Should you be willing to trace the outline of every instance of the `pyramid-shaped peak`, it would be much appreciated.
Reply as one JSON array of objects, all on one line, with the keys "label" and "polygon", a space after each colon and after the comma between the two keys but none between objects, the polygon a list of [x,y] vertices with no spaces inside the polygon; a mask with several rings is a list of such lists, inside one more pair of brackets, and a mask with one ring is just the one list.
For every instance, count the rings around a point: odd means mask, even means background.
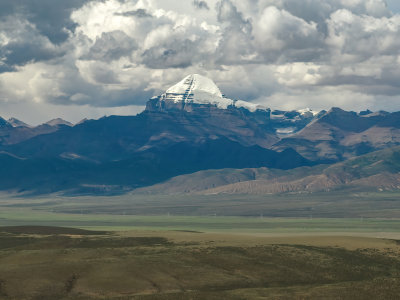
[{"label": "pyramid-shaped peak", "polygon": [[218,97],[222,97],[222,94],[217,85],[210,79],[204,76],[197,74],[192,74],[187,76],[182,80],[173,86],[168,89],[166,93],[171,94],[190,94],[196,92],[204,92],[212,95]]},{"label": "pyramid-shaped peak", "polygon": [[182,80],[167,90],[166,93],[161,96],[161,100],[167,103],[200,104],[213,105],[225,109],[229,106],[233,104],[233,100],[225,98],[215,83],[210,79],[201,75],[197,74],[192,74],[187,76]]},{"label": "pyramid-shaped peak", "polygon": [[197,74],[192,74],[187,76],[179,82],[170,88],[163,94],[149,100],[146,106],[146,111],[161,111],[182,110],[190,112],[195,110],[198,108],[211,107],[215,107],[219,109],[226,109],[230,108],[245,109],[251,112],[254,112],[260,110],[265,111],[269,111],[266,107],[240,100],[234,100],[226,98],[221,92],[217,85],[210,79],[204,76]]}]

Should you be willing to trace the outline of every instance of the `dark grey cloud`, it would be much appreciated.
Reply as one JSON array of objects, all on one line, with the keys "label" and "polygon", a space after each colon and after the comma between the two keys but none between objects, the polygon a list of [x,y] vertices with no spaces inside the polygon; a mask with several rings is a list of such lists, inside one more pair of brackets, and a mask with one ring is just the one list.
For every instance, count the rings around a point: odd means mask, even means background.
[{"label": "dark grey cloud", "polygon": [[210,10],[210,9],[206,1],[198,0],[193,0],[193,4],[196,8],[201,9]]},{"label": "dark grey cloud", "polygon": [[144,9],[136,9],[138,10],[129,11],[121,13],[116,13],[115,15],[121,16],[132,17],[145,18],[154,17]]},{"label": "dark grey cloud", "polygon": [[30,40],[13,42],[4,47],[0,48],[0,57],[3,57],[4,69],[6,71],[15,71],[16,66],[21,66],[26,64],[35,62],[39,61],[48,60],[56,57],[64,53],[53,48],[49,48],[43,47],[42,40],[33,38],[35,39]]},{"label": "dark grey cloud", "polygon": [[90,0],[87,0],[19,0],[5,0],[0,2],[0,17],[13,16],[16,18],[24,18],[36,26],[36,27],[40,33],[48,38],[52,43],[59,44],[65,41],[68,37],[68,32],[64,29],[73,30],[77,25],[70,20],[70,15],[73,10],[78,8]]},{"label": "dark grey cloud", "polygon": [[231,0],[220,0],[216,6],[218,22],[223,23],[227,23],[231,27],[247,33],[251,33],[251,28],[249,28],[251,22],[247,19],[245,19],[243,15],[234,4]]},{"label": "dark grey cloud", "polygon": [[232,65],[244,63],[248,63],[246,57],[254,53],[252,38],[252,25],[251,20],[245,18],[242,13],[238,11],[237,7],[229,0],[223,0],[218,2],[216,7],[218,20],[223,26],[223,31],[221,40],[220,40],[217,52],[218,57],[217,62],[221,64]]},{"label": "dark grey cloud", "polygon": [[201,43],[198,41],[192,41],[188,39],[175,39],[177,38],[166,41],[166,43],[151,48],[145,51],[142,56],[142,62],[148,67],[154,69],[184,68],[186,68],[198,62],[199,57],[197,51],[198,47],[201,47]]},{"label": "dark grey cloud", "polygon": [[0,22],[0,34],[2,34],[6,43],[0,41],[0,58],[1,62],[0,67],[0,73],[3,72],[15,71],[16,67],[29,63],[48,60],[64,55],[67,50],[53,44],[47,37],[40,34],[34,25],[23,19],[18,19],[9,16],[3,18]]},{"label": "dark grey cloud", "polygon": [[0,73],[5,72],[15,71],[18,66],[22,66],[28,63],[49,60],[62,56],[69,49],[63,49],[61,44],[67,40],[69,36],[69,32],[73,31],[76,25],[70,18],[71,12],[85,4],[88,0],[71,0],[67,1],[59,0],[14,0],[12,1],[0,1],[0,33],[3,32],[11,40],[6,45],[2,45],[0,40]]}]

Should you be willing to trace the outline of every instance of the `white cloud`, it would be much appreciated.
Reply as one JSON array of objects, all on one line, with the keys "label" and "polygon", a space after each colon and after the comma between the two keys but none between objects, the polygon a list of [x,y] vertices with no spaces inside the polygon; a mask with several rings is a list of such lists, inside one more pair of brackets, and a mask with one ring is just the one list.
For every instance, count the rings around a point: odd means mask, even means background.
[{"label": "white cloud", "polygon": [[349,11],[342,9],[333,13],[327,22],[329,31],[329,35],[326,41],[331,51],[346,55],[352,55],[356,61],[364,60],[372,56],[385,55],[398,55],[400,52],[400,16],[396,15],[389,18],[376,18],[371,16],[361,15],[356,15]]}]

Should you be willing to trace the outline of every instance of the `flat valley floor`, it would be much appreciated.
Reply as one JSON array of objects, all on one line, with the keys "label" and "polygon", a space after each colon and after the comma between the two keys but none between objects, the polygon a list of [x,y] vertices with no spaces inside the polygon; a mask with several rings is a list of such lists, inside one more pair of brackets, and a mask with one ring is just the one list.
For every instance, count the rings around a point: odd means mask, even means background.
[{"label": "flat valley floor", "polygon": [[[398,193],[380,195],[356,195],[324,198],[289,195],[276,200],[269,196],[254,199],[238,198],[217,199],[213,197],[197,199],[117,197],[92,198],[44,197],[15,198],[8,195],[0,196],[0,299],[26,300],[65,299],[208,299],[400,299],[400,227]],[[248,208],[249,216],[239,216],[234,213]]]}]

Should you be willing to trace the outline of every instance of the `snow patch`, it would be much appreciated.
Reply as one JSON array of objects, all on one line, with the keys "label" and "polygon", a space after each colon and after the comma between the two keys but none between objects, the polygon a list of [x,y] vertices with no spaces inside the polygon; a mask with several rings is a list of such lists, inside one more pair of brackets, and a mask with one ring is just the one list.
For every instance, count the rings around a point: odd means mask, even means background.
[{"label": "snow patch", "polygon": [[234,102],[234,106],[238,108],[244,108],[250,111],[250,112],[254,112],[258,110],[267,110],[267,108],[266,107],[262,105],[256,104],[241,100],[238,100]]},{"label": "snow patch", "polygon": [[296,128],[294,127],[287,127],[285,128],[277,128],[276,131],[278,134],[286,135],[294,133],[296,130]]},{"label": "snow patch", "polygon": [[319,114],[319,111],[314,111],[309,108],[305,108],[305,109],[298,110],[298,112],[302,115],[307,117],[308,116],[315,116]]}]

